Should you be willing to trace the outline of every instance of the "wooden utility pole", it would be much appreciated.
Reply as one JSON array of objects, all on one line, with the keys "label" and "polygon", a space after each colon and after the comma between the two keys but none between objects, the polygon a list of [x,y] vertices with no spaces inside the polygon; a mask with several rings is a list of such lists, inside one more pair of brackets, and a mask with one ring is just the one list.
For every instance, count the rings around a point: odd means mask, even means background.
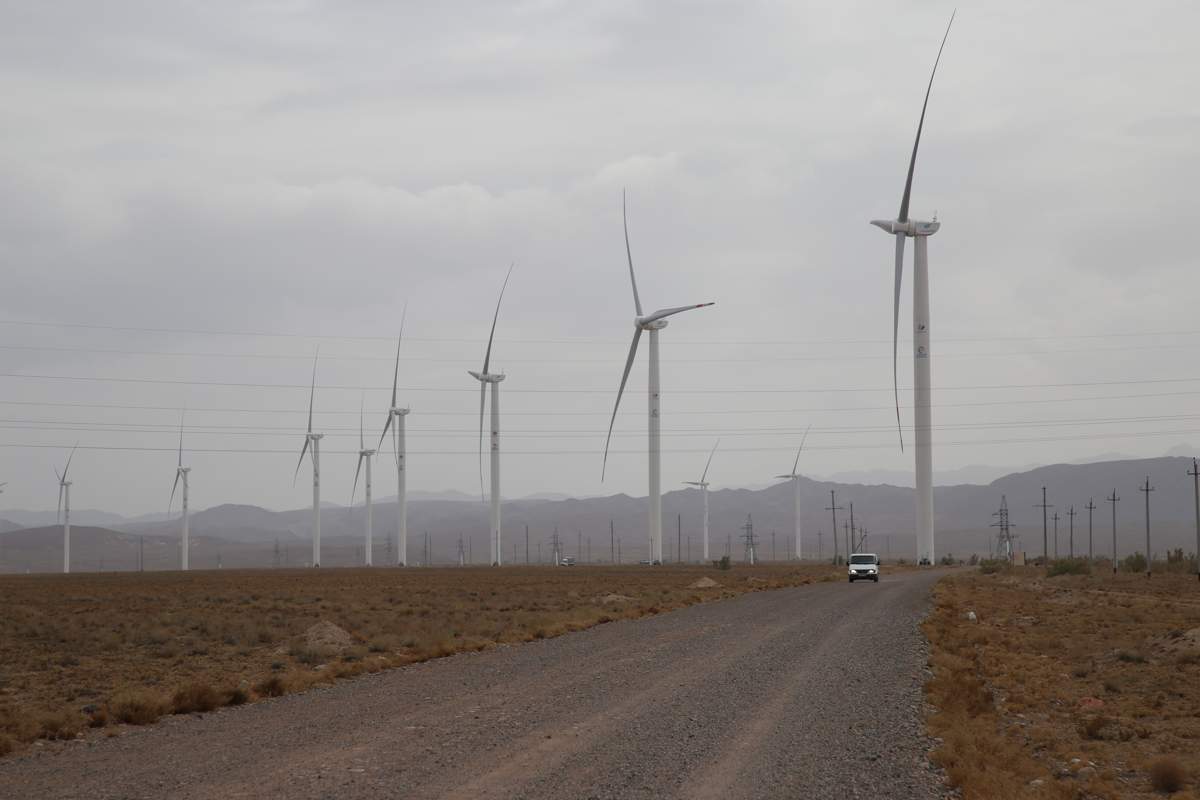
[{"label": "wooden utility pole", "polygon": [[1054,524],[1054,546],[1055,560],[1059,560],[1058,539],[1058,524],[1060,517],[1057,511],[1052,517]]},{"label": "wooden utility pole", "polygon": [[849,555],[856,550],[854,541],[856,530],[854,519],[854,506],[850,501],[848,510],[850,519],[849,524],[849,536],[847,542],[847,563],[849,563]]},{"label": "wooden utility pole", "polygon": [[1195,514],[1197,547],[1196,551],[1197,557],[1197,576],[1200,581],[1200,470],[1198,467],[1197,459],[1193,457],[1193,465],[1191,470],[1187,474],[1193,477],[1194,481]]},{"label": "wooden utility pole", "polygon": [[825,509],[831,511],[832,515],[832,533],[834,546],[833,563],[836,565],[838,561],[839,553],[838,538],[837,534],[838,530],[836,518],[836,512],[843,509],[836,504],[836,490],[830,490],[831,500],[831,505]]},{"label": "wooden utility pole", "polygon": [[1077,513],[1075,510],[1073,505],[1069,506],[1068,516],[1070,521],[1069,526],[1069,556],[1072,560],[1074,557],[1073,543],[1074,529],[1074,519]]},{"label": "wooden utility pole", "polygon": [[1139,491],[1145,493],[1145,514],[1146,536],[1146,574],[1147,578],[1151,577],[1151,568],[1152,562],[1150,536],[1150,493],[1155,490],[1150,485],[1148,475],[1143,487],[1139,487]]},{"label": "wooden utility pole", "polygon": [[1094,561],[1093,540],[1093,513],[1096,508],[1094,504],[1093,498],[1089,498],[1089,503],[1084,507],[1088,510],[1089,516],[1088,524],[1089,538],[1089,546],[1088,550],[1089,554],[1089,562]]},{"label": "wooden utility pole", "polygon": [[1117,573],[1118,566],[1117,547],[1117,504],[1120,500],[1114,488],[1110,497],[1106,498],[1106,502],[1112,503],[1112,542],[1113,546],[1112,555],[1112,571],[1114,575]]},{"label": "wooden utility pole", "polygon": [[1043,564],[1048,563],[1049,558],[1048,539],[1048,530],[1047,509],[1055,507],[1047,502],[1046,491],[1046,487],[1042,486],[1042,504],[1035,504],[1034,508],[1041,508],[1043,512]]}]

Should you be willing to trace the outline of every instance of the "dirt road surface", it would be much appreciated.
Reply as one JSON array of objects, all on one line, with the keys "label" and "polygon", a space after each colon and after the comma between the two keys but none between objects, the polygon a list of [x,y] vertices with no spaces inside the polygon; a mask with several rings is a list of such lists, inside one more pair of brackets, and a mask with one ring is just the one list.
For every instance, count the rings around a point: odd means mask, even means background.
[{"label": "dirt road surface", "polygon": [[0,798],[533,798],[927,798],[943,796],[938,777],[928,765],[921,715],[926,650],[918,628],[936,572],[893,575],[878,583],[833,583],[751,594],[635,621],[610,624],[554,639],[433,661],[271,701],[166,722],[0,761]]}]

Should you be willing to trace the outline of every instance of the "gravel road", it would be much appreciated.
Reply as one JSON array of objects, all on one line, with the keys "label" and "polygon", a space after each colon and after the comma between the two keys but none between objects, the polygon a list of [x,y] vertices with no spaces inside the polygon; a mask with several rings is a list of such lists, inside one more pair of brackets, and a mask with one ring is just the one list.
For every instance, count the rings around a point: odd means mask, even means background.
[{"label": "gravel road", "polygon": [[879,583],[833,583],[759,593],[529,644],[429,662],[263,703],[172,720],[111,738],[96,738],[0,761],[0,798],[510,798],[941,798],[939,777],[927,764],[921,714],[926,647],[918,629],[936,572],[889,576]]}]

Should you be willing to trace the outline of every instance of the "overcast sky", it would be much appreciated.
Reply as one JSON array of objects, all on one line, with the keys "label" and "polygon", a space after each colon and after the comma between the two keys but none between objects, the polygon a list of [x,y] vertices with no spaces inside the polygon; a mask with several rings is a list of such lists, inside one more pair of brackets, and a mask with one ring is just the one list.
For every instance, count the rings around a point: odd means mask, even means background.
[{"label": "overcast sky", "polygon": [[[814,426],[799,470],[813,476],[872,468],[912,470],[912,452],[899,452],[891,402],[891,240],[867,220],[895,215],[927,75],[952,6],[946,3],[612,2],[1,2],[0,6],[0,375],[0,508],[54,508],[54,466],[75,442],[73,505],[129,513],[164,511],[173,478],[180,407],[189,407],[185,445],[195,508],[235,501],[288,509],[309,502],[308,466],[293,487],[314,349],[321,344],[316,407],[326,500],[349,500],[362,402],[372,445],[384,420],[401,307],[409,305],[399,384],[410,414],[410,488],[479,492],[476,383],[495,297],[509,262],[516,264],[498,325],[493,364],[502,369],[503,494],[645,492],[645,352],[639,357],[617,425],[607,481],[599,482],[604,435],[632,330],[633,307],[621,235],[621,188],[628,187],[632,252],[648,308],[713,300],[716,306],[675,317],[663,335],[664,486],[697,479],[715,438],[723,437],[709,477],[716,486],[762,485],[790,467],[802,430]],[[1193,3],[1003,3],[960,5],[931,99],[911,203],[914,215],[944,222],[931,243],[935,469],[1058,462],[1114,451],[1149,456],[1200,438],[1195,206],[1200,128],[1200,7]],[[394,467],[380,459],[376,496],[394,493]],[[910,329],[911,281],[907,272],[901,332]],[[912,385],[902,343],[901,388]]]}]

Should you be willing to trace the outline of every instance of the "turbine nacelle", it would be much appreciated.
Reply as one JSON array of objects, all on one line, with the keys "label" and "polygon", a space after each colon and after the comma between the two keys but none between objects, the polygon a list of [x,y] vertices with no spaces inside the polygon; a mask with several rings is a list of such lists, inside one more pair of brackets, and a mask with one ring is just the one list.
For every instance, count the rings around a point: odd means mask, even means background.
[{"label": "turbine nacelle", "polygon": [[[498,383],[503,381],[507,377],[503,373],[499,374],[493,374],[484,372],[468,371],[471,376],[482,383]],[[408,413],[406,409],[404,413]]]},{"label": "turbine nacelle", "polygon": [[870,224],[879,228],[890,234],[902,234],[910,237],[934,235],[940,228],[940,223],[936,221],[922,221],[910,220],[903,222],[896,220],[872,220]]},{"label": "turbine nacelle", "polygon": [[411,409],[407,408],[392,407],[388,410],[390,414],[396,416],[403,416],[409,414]]},{"label": "turbine nacelle", "polygon": [[785,475],[777,475],[775,479],[786,480],[794,480],[803,476],[796,474],[787,474]]},{"label": "turbine nacelle", "polygon": [[634,321],[635,326],[641,330],[645,331],[660,330],[665,328],[668,324],[667,320],[663,319],[655,319],[648,317],[636,317]]},{"label": "turbine nacelle", "polygon": [[375,455],[377,451],[372,449],[365,449],[359,451],[360,457],[370,457]]}]

